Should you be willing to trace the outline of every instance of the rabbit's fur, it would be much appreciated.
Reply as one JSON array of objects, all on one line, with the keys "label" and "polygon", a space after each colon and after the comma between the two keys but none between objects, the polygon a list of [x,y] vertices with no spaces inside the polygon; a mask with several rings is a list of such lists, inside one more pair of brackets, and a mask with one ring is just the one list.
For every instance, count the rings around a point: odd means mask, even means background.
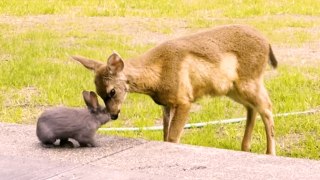
[{"label": "rabbit's fur", "polygon": [[99,127],[107,122],[111,119],[109,114],[106,110],[106,108],[100,106],[98,102],[97,95],[93,92],[83,91],[83,97],[88,109],[79,109],[63,107],[58,107],[47,110],[42,113],[38,120],[37,124],[36,133],[39,139],[45,147],[53,146],[56,140],[60,139],[60,146],[70,143],[67,138],[71,138],[78,141],[81,147],[85,147],[89,146],[93,147],[97,145],[94,140],[94,136],[96,131]]}]

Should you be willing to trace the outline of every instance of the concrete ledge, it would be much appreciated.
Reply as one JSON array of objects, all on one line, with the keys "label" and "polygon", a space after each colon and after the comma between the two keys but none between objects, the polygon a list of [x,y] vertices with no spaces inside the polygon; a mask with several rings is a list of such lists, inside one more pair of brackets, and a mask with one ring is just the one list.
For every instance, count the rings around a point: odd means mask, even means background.
[{"label": "concrete ledge", "polygon": [[31,126],[0,123],[0,179],[90,179],[191,179],[320,179],[320,161],[279,157],[275,157],[250,153],[187,145],[148,141],[140,139],[133,139],[117,137],[101,136],[97,136],[97,141],[100,146],[95,148],[77,148],[73,149],[59,148],[46,149],[41,147],[35,133],[35,126]]}]

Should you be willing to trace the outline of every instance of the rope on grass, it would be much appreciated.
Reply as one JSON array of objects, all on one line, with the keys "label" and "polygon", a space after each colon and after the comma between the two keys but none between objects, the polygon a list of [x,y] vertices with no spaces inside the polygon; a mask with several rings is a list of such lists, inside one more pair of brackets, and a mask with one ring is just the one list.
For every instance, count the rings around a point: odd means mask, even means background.
[{"label": "rope on grass", "polygon": [[[186,129],[195,128],[200,128],[208,125],[225,124],[234,123],[238,123],[247,119],[245,118],[232,118],[234,119],[230,119],[211,121],[207,122],[193,123],[186,124],[184,128]],[[115,128],[99,128],[100,131],[149,131],[162,130],[163,128],[163,126],[152,126],[150,127],[135,127]],[[286,113],[275,114],[274,117],[283,117],[297,115],[301,115],[314,114],[318,112],[320,112],[320,109],[316,109],[312,110],[298,112],[294,112]]]}]

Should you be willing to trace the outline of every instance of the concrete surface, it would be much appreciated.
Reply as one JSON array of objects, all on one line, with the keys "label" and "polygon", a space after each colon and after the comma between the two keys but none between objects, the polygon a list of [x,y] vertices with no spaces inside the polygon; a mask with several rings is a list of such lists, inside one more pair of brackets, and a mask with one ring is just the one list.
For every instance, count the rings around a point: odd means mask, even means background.
[{"label": "concrete surface", "polygon": [[140,139],[133,139],[110,136],[96,136],[97,141],[100,146],[95,148],[42,148],[35,134],[35,126],[31,126],[0,123],[0,179],[140,179],[253,179],[320,179],[320,161],[279,157],[275,157],[250,153],[187,145],[148,141]]}]

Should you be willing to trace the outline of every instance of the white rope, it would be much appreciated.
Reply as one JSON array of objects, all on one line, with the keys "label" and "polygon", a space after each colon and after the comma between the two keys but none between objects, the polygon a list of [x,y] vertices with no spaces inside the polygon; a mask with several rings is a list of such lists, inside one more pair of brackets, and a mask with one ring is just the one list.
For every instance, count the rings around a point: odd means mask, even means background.
[{"label": "white rope", "polygon": [[[245,118],[232,118],[234,119],[230,119],[211,121],[207,122],[195,123],[186,124],[184,128],[186,129],[193,128],[200,128],[208,125],[225,124],[234,123],[238,123],[247,119]],[[154,126],[150,127],[140,127],[142,128],[136,127],[117,128],[99,128],[99,131],[141,131],[152,130],[150,131],[158,130],[162,130],[163,128],[163,126]],[[299,115],[312,114],[316,113],[320,111],[320,109],[315,109],[313,110],[304,111],[300,112],[282,113],[274,115],[274,117],[283,117],[295,115]]]}]

